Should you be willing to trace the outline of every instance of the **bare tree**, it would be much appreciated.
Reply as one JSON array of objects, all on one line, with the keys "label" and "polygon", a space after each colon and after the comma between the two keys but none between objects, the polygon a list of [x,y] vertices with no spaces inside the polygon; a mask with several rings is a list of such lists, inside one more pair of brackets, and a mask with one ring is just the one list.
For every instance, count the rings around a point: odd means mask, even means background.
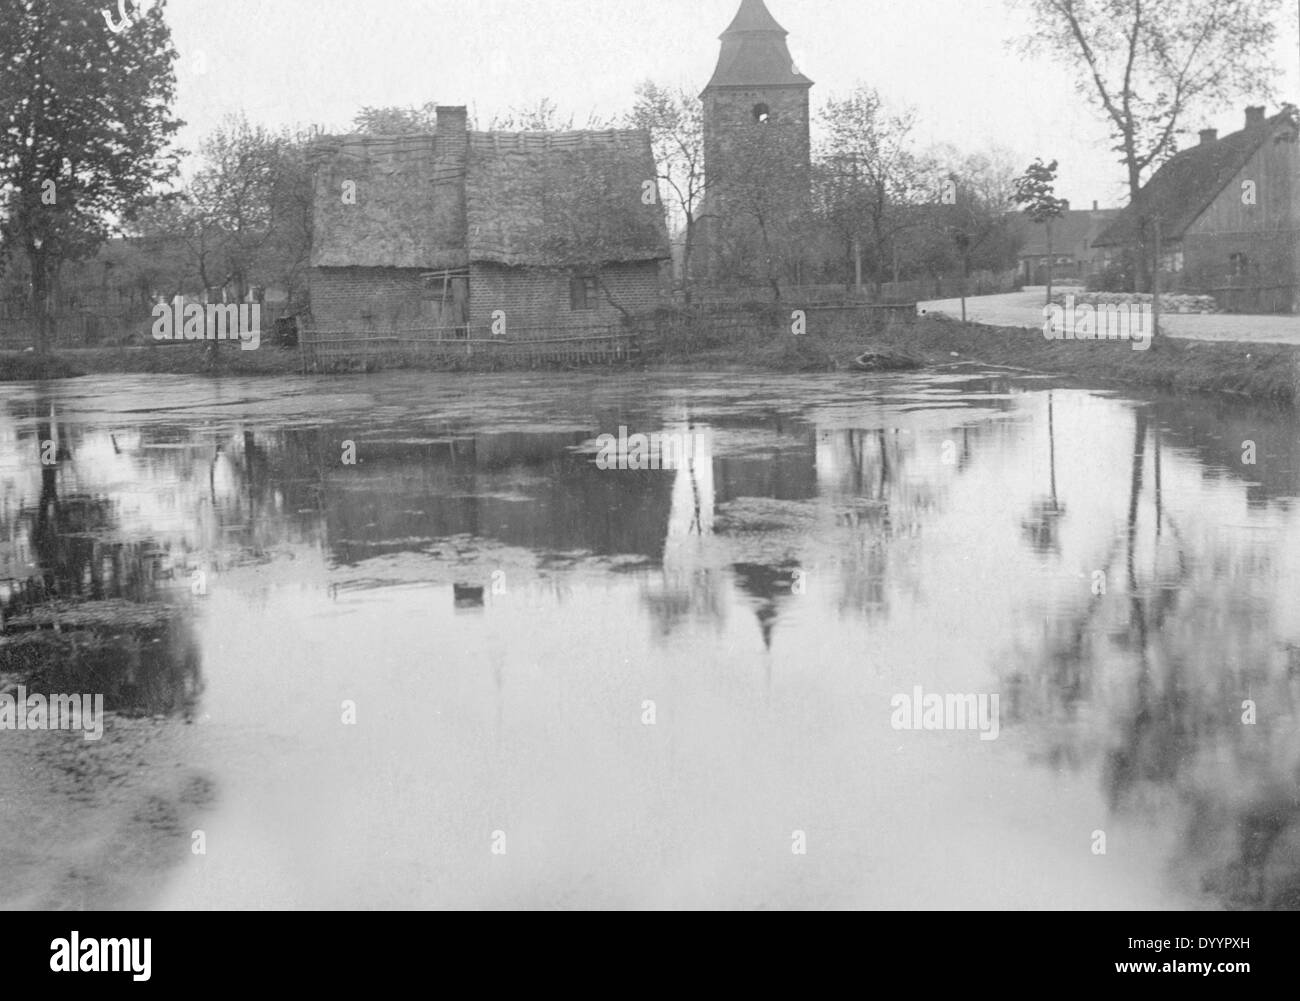
[{"label": "bare tree", "polygon": [[951,145],[943,145],[927,153],[925,170],[933,172],[938,183],[933,206],[923,217],[931,231],[923,242],[924,252],[932,267],[957,267],[962,283],[961,295],[964,321],[968,279],[972,270],[1005,271],[1016,261],[1022,241],[1011,221],[1014,204],[1016,171],[1006,151],[996,148],[986,152],[963,154]]},{"label": "bare tree", "polygon": [[861,86],[843,99],[829,98],[821,112],[824,136],[815,174],[816,200],[824,218],[845,242],[852,256],[856,286],[860,288],[864,243],[878,298],[886,270],[894,257],[896,236],[917,221],[907,208],[921,200],[921,165],[909,142],[916,117],[911,110],[896,114],[888,113],[877,91]]},{"label": "bare tree", "polygon": [[[306,159],[306,136],[272,132],[249,123],[241,116],[231,116],[200,144],[201,167],[187,188],[165,198],[139,217],[135,230],[157,247],[178,247],[182,251],[165,278],[175,294],[196,284],[203,290],[233,286],[236,299],[245,299],[252,284],[283,283],[292,298],[307,265],[311,235],[311,181]],[[209,347],[216,352],[216,340]]]},{"label": "bare tree", "polygon": [[670,194],[668,206],[671,222],[683,232],[682,283],[685,304],[690,305],[692,296],[692,261],[699,225],[704,218],[703,208],[709,184],[704,171],[703,107],[697,95],[683,88],[671,89],[647,80],[637,88],[636,103],[627,120],[631,127],[649,130],[660,183]]},{"label": "bare tree", "polygon": [[353,126],[356,132],[371,135],[431,134],[436,130],[436,102],[427,102],[419,107],[364,107],[353,117]]},{"label": "bare tree", "polygon": [[[488,127],[488,131],[518,132],[567,131],[575,129],[575,114],[564,115],[550,98],[543,97],[535,105],[509,108],[504,114],[497,114],[491,119]],[[586,129],[603,129],[611,127],[609,122],[593,112],[582,127]]]},{"label": "bare tree", "polygon": [[[1033,29],[1020,43],[1026,52],[1038,55],[1045,49],[1067,59],[1076,69],[1076,88],[1102,109],[1126,172],[1131,204],[1142,212],[1139,195],[1146,173],[1176,152],[1179,127],[1192,110],[1212,110],[1241,93],[1269,96],[1278,70],[1269,63],[1281,0],[1015,0],[1032,17]],[[1148,263],[1146,258],[1147,228],[1155,221],[1139,216],[1138,290],[1145,289]]]}]

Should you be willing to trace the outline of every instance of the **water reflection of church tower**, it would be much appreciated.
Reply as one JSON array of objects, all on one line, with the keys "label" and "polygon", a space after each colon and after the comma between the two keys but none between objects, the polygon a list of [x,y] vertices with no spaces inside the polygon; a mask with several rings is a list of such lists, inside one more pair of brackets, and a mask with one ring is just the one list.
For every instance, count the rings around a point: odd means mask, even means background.
[{"label": "water reflection of church tower", "polygon": [[712,428],[675,421],[666,427],[663,436],[672,436],[671,459],[666,460],[663,450],[659,449],[660,468],[672,476],[670,509],[664,542],[660,580],[649,586],[644,601],[663,634],[668,634],[688,619],[721,619],[723,614],[718,569],[709,559],[714,522],[715,492]]},{"label": "water reflection of church tower", "polygon": [[715,494],[713,452],[713,430],[704,426],[684,424],[666,428],[664,434],[682,443],[674,460],[675,471],[664,558],[665,569],[689,569],[694,563],[693,555],[698,553],[699,542],[712,534],[714,521]]},{"label": "water reflection of church tower", "polygon": [[745,563],[732,566],[739,588],[755,602],[755,612],[761,631],[765,650],[771,650],[774,627],[780,613],[780,605],[790,599],[793,593],[794,568]]}]

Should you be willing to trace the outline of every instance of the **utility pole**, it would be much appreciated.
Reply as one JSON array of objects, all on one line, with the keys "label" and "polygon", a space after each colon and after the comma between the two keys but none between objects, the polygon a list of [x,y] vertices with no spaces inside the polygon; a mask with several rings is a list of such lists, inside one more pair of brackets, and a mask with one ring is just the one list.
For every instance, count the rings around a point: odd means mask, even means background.
[{"label": "utility pole", "polygon": [[1153,326],[1152,335],[1153,341],[1159,335],[1161,306],[1161,280],[1162,256],[1162,231],[1161,218],[1157,216],[1154,223],[1155,258],[1152,273],[1152,312]]}]

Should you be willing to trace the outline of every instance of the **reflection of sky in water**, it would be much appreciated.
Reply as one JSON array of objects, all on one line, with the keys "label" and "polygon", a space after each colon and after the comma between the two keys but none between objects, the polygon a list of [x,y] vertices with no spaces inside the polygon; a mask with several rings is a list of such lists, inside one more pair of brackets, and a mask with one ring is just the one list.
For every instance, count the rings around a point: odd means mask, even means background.
[{"label": "reflection of sky in water", "polygon": [[[107,511],[98,542],[138,542],[183,567],[213,568],[194,628],[202,654],[205,759],[220,795],[206,828],[224,852],[181,870],[163,903],[176,906],[695,906],[1069,907],[1296,906],[1300,812],[1296,799],[1300,555],[1296,426],[1263,414],[1184,402],[1147,405],[1032,381],[958,378],[446,377],[397,375],[362,382],[77,380],[49,392],[0,388],[0,579],[36,574],[29,532],[43,483],[35,441],[51,409],[68,453],[55,474],[60,498],[95,497]],[[972,733],[896,732],[888,726],[892,694],[1001,692],[1002,736],[986,744]],[[672,471],[598,471],[592,440],[623,425],[631,432],[694,432],[695,459]],[[481,602],[452,600],[456,584],[486,588]],[[357,701],[360,726],[338,725],[344,699]],[[1241,441],[1259,443],[1259,465],[1241,467]],[[1260,725],[1239,724],[1245,698],[1257,701]],[[809,855],[791,856],[792,831],[808,832]],[[359,465],[340,465],[342,441],[357,442]],[[510,838],[505,858],[487,851],[496,829]],[[641,725],[643,701],[655,700],[657,725]],[[1107,832],[1107,855],[1091,854],[1095,830]]]}]

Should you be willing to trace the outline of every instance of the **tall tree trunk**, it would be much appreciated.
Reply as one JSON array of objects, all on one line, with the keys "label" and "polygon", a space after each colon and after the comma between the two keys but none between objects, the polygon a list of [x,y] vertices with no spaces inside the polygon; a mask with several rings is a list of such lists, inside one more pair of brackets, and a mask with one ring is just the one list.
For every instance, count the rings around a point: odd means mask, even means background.
[{"label": "tall tree trunk", "polygon": [[48,255],[44,250],[28,244],[28,259],[32,284],[31,303],[33,319],[35,323],[34,336],[34,347],[37,354],[44,355],[48,353],[50,325],[48,313],[48,295],[49,291],[48,272]]},{"label": "tall tree trunk", "polygon": [[1161,298],[1162,240],[1161,221],[1158,216],[1154,222],[1154,259],[1152,271],[1152,342],[1158,336],[1161,312]]},{"label": "tall tree trunk", "polygon": [[1052,234],[1052,221],[1049,217],[1046,221],[1046,233],[1048,264],[1047,273],[1046,303],[1050,305],[1052,300],[1054,269],[1054,258]]},{"label": "tall tree trunk", "polygon": [[[206,349],[209,360],[213,365],[218,361],[219,343],[215,337],[215,329],[209,331],[207,319],[207,311],[205,307],[204,330],[205,337],[211,335],[212,339],[207,342]],[[210,293],[205,293],[204,299],[206,303],[210,298]],[[225,298],[223,285],[222,294],[222,298],[223,304]]]},{"label": "tall tree trunk", "polygon": [[689,214],[687,216],[685,237],[683,246],[682,285],[685,306],[690,307],[692,299],[691,265],[695,235],[695,222]]},{"label": "tall tree trunk", "polygon": [[968,282],[969,258],[967,254],[963,252],[962,257],[961,284],[961,319],[964,325],[967,321],[967,314],[966,303]]},{"label": "tall tree trunk", "polygon": [[[1146,250],[1148,239],[1147,229],[1148,225],[1144,210],[1138,219],[1138,243],[1133,277],[1134,285],[1133,291],[1139,293],[1147,291],[1148,285],[1147,254]],[[1131,163],[1133,154],[1129,153],[1128,180],[1130,192],[1130,207],[1138,207],[1141,189],[1140,174],[1135,164]]]}]

